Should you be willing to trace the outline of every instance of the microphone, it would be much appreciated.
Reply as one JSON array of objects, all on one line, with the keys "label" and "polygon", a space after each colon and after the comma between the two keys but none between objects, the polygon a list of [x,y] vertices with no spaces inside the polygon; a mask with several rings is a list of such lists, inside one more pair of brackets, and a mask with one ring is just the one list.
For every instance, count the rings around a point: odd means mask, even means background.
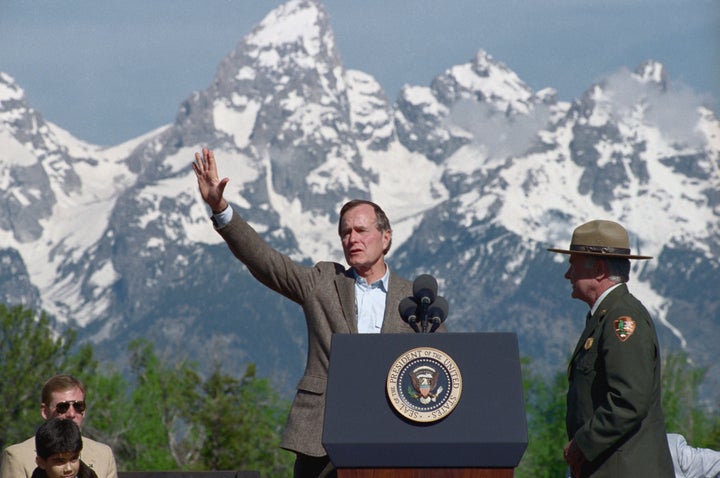
[{"label": "microphone", "polygon": [[439,327],[445,320],[448,314],[449,305],[446,299],[442,296],[438,296],[428,309],[427,314],[432,325],[429,332],[432,333],[436,331]]},{"label": "microphone", "polygon": [[418,305],[416,301],[411,297],[406,297],[400,302],[399,307],[399,312],[403,320],[411,326],[415,332],[420,332],[417,322],[417,311]]},{"label": "microphone", "polygon": [[423,333],[426,333],[428,324],[427,311],[428,307],[433,303],[437,294],[437,289],[438,285],[436,279],[432,276],[428,274],[422,274],[416,278],[413,284],[413,294],[418,303],[420,320]]},{"label": "microphone", "polygon": [[416,278],[413,284],[413,294],[419,303],[424,303],[429,306],[434,301],[437,294],[438,285],[436,279],[432,276],[428,274],[422,274]]}]

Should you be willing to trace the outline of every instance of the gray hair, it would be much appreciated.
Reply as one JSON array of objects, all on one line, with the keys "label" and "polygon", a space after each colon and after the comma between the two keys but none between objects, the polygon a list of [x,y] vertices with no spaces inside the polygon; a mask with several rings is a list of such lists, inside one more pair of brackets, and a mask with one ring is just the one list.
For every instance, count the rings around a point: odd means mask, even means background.
[{"label": "gray hair", "polygon": [[614,283],[624,283],[629,281],[630,268],[631,268],[629,259],[620,257],[605,257],[589,255],[584,255],[584,264],[585,268],[589,268],[601,260],[605,262],[608,272],[608,279]]}]

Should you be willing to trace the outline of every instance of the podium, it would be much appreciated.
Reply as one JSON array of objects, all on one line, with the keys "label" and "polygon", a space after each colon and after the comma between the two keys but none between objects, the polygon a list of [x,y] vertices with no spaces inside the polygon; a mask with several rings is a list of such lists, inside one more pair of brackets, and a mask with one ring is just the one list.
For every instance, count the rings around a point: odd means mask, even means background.
[{"label": "podium", "polygon": [[[517,337],[514,333],[457,333],[419,334],[337,334],[332,337],[323,434],[323,444],[340,478],[511,478],[527,446],[528,440]],[[448,399],[446,405],[418,420],[412,406],[406,408],[394,393],[393,379],[405,375],[405,364],[413,368],[412,357],[435,354],[459,373],[443,371],[452,379],[442,392],[428,396]],[[450,388],[459,393],[459,397],[449,397]],[[401,393],[409,387],[402,384]],[[454,408],[447,412],[448,403]]]}]

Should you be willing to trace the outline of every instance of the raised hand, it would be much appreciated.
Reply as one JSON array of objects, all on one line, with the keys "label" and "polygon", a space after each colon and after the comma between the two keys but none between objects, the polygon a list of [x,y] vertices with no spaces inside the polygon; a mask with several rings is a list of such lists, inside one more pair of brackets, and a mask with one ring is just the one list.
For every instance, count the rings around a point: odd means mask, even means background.
[{"label": "raised hand", "polygon": [[199,190],[203,199],[208,205],[214,213],[221,212],[229,205],[223,197],[224,190],[229,181],[227,177],[220,180],[218,175],[216,162],[212,151],[206,148],[202,148],[202,153],[195,152],[195,160],[192,164],[193,169],[197,178]]}]

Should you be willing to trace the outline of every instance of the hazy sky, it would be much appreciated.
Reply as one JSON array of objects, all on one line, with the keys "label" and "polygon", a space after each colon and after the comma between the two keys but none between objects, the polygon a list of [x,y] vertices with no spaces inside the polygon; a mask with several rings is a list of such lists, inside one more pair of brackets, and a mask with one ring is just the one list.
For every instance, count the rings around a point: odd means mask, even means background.
[{"label": "hazy sky", "polygon": [[[403,84],[429,85],[433,77],[449,67],[469,61],[481,48],[516,72],[534,91],[549,86],[556,89],[561,100],[577,98],[593,83],[623,68],[633,69],[649,58],[664,64],[671,81],[702,95],[716,112],[720,111],[720,0],[324,0],[345,66],[372,74],[393,100]],[[25,91],[29,104],[49,119],[81,139],[97,144],[114,145],[173,121],[180,103],[193,92],[208,87],[220,62],[267,13],[283,1],[271,0],[0,0],[0,70],[11,75]]]}]

